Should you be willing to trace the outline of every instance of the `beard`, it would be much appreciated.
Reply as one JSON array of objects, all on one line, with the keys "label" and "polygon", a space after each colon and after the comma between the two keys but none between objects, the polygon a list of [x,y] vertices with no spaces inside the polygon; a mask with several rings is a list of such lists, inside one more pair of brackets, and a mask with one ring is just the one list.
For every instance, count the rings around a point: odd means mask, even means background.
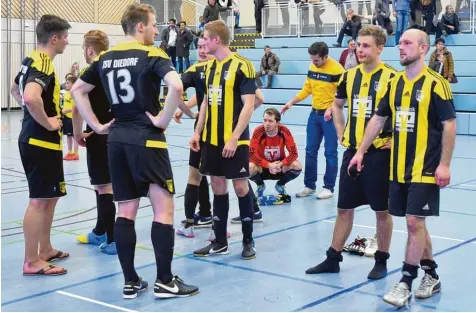
[{"label": "beard", "polygon": [[419,58],[420,57],[416,56],[411,57],[407,56],[402,60],[400,60],[401,65],[403,66],[407,66],[412,64],[416,62]]}]

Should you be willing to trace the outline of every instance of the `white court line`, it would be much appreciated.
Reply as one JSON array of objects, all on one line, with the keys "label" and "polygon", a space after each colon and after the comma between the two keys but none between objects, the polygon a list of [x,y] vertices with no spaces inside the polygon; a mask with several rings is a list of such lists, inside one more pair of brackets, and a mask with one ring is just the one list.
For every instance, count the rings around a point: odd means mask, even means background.
[{"label": "white court line", "polygon": [[474,187],[476,187],[476,185],[468,184],[460,184],[459,186]]},{"label": "white court line", "polygon": [[[433,238],[448,240],[451,241],[461,242],[465,242],[467,240],[458,239],[454,238],[431,235],[429,236]],[[357,224],[353,224],[353,226],[364,228],[376,229],[376,227],[374,226],[370,226]],[[393,232],[402,233],[408,234],[407,233],[407,232],[402,230],[393,230]],[[331,223],[335,224],[335,222],[330,220],[324,220],[324,222]],[[471,243],[476,244],[475,240]]]},{"label": "white court line", "polygon": [[93,303],[97,304],[114,309],[126,312],[139,312],[137,311],[136,311],[128,309],[110,304],[99,301],[92,299],[84,297],[66,292],[62,291],[56,291],[57,293],[82,300]]}]

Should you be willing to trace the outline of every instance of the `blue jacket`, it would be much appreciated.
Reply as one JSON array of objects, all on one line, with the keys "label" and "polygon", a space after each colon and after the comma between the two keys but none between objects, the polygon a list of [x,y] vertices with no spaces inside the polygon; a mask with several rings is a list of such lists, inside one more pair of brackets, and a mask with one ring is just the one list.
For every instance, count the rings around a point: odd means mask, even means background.
[{"label": "blue jacket", "polygon": [[393,0],[393,11],[410,11],[410,0]]}]

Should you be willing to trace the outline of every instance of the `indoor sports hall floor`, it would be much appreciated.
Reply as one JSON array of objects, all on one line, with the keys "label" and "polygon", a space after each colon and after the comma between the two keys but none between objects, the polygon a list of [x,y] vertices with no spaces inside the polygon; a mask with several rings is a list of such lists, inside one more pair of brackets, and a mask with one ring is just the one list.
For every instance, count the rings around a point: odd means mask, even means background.
[{"label": "indoor sports hall floor", "polygon": [[[330,200],[298,199],[293,196],[291,204],[263,207],[264,222],[254,226],[257,254],[257,259],[246,261],[241,259],[241,226],[229,224],[231,249],[231,255],[198,259],[191,255],[193,250],[207,245],[208,230],[198,230],[194,240],[176,236],[173,272],[187,281],[200,287],[200,293],[192,298],[155,300],[152,288],[134,300],[122,300],[123,277],[117,257],[100,253],[97,247],[76,243],[76,235],[91,230],[95,224],[96,211],[94,194],[89,183],[84,149],[80,149],[80,161],[64,162],[68,195],[59,201],[53,225],[52,238],[54,247],[70,253],[70,258],[59,263],[68,269],[68,275],[56,277],[22,277],[23,248],[22,219],[28,200],[27,183],[24,176],[17,145],[21,113],[2,113],[1,177],[2,181],[1,221],[2,225],[2,297],[2,311],[397,311],[393,307],[383,302],[382,297],[399,279],[407,235],[403,218],[395,219],[388,278],[378,281],[368,281],[366,277],[374,262],[370,258],[344,255],[340,274],[306,275],[305,270],[323,260],[331,239],[336,212],[337,196]],[[433,247],[442,283],[442,292],[427,300],[412,300],[408,309],[412,311],[476,311],[474,284],[476,277],[474,262],[476,255],[476,209],[476,137],[458,136],[452,167],[452,184],[441,192],[441,217],[428,219],[428,225],[433,238]],[[175,227],[183,218],[183,198],[188,172],[188,143],[192,129],[192,121],[184,120],[182,126],[172,122],[167,134],[177,193],[176,198]],[[136,223],[138,242],[135,261],[138,272],[152,287],[156,274],[154,254],[150,240],[152,212],[148,199],[143,199]],[[352,240],[356,235],[369,236],[374,234],[375,216],[368,207],[361,207],[356,212]],[[300,160],[304,161],[305,127],[291,126],[299,148]],[[302,176],[288,186],[287,191],[294,195],[302,186]],[[231,191],[230,219],[238,214],[236,197]],[[319,154],[319,173],[323,172],[325,163],[322,148]],[[274,191],[274,183],[268,183],[268,192]],[[418,285],[422,275],[422,270],[414,285]],[[322,174],[317,185],[322,186]],[[339,149],[339,160],[344,151]]]}]

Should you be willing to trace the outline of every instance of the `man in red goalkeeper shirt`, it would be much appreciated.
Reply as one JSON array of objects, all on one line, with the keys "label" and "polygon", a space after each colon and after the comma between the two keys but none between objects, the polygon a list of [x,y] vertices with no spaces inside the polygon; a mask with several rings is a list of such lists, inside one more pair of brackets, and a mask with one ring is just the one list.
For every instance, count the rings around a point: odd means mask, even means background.
[{"label": "man in red goalkeeper shirt", "polygon": [[[261,211],[258,211],[257,201],[263,194],[266,188],[263,180],[278,180],[275,186],[276,191],[280,194],[286,195],[285,184],[299,176],[302,170],[302,166],[298,159],[298,151],[292,135],[289,129],[280,123],[281,115],[279,111],[273,108],[269,108],[265,110],[263,118],[263,124],[256,128],[253,133],[250,144],[250,160],[249,167],[250,177],[249,179],[257,184],[257,190],[256,195],[258,199],[254,198],[255,206],[255,219],[258,213],[261,217]],[[236,223],[241,222],[240,216],[232,219],[230,223]],[[286,157],[285,149],[289,152]]]},{"label": "man in red goalkeeper shirt", "polygon": [[[292,135],[289,129],[285,126],[280,124],[281,116],[278,110],[269,107],[264,113],[263,124],[254,130],[250,145],[250,179],[257,184],[257,197],[262,197],[266,187],[263,180],[278,180],[275,186],[276,191],[280,194],[286,195],[285,184],[299,176],[302,170],[302,166],[298,160],[298,151]],[[289,152],[286,157],[285,148]]]}]

